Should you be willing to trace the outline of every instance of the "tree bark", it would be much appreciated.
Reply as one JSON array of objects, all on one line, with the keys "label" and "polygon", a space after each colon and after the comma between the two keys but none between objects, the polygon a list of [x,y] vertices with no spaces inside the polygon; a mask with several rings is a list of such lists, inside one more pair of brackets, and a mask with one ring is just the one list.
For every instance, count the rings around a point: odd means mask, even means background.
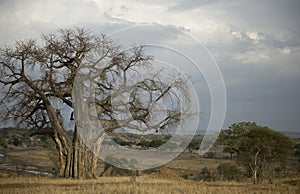
[{"label": "tree bark", "polygon": [[67,178],[71,177],[74,178],[87,178],[96,177],[97,157],[94,153],[98,154],[99,153],[104,136],[98,139],[95,152],[90,151],[80,138],[77,128],[75,127],[73,135],[73,139],[71,142],[71,137],[66,133],[58,119],[57,113],[55,111],[48,100],[46,100],[46,106],[54,133],[54,138],[58,148],[59,152],[59,157],[60,163],[58,173],[59,176],[63,176]]},{"label": "tree bark", "polygon": [[99,151],[100,153],[102,143],[106,135],[106,133],[102,133],[98,138],[95,145],[94,150],[92,154],[92,161],[91,172],[93,177],[96,178],[97,178],[96,171],[98,159]]},{"label": "tree bark", "polygon": [[258,150],[255,155],[254,158],[253,173],[253,178],[254,184],[258,184],[258,175],[259,165],[257,163],[257,159],[260,152],[260,150]]},{"label": "tree bark", "polygon": [[57,133],[54,138],[54,140],[56,144],[58,149],[59,159],[59,166],[57,174],[59,176],[63,176],[64,174],[64,167],[65,165],[63,152],[62,145],[58,137],[57,138]]}]

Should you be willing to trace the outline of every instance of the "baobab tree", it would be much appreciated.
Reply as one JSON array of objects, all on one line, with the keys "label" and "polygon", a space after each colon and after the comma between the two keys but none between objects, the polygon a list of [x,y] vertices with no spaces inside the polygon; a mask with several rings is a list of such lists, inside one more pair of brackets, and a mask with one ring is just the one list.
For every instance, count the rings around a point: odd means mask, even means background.
[{"label": "baobab tree", "polygon": [[[43,35],[39,41],[33,40],[17,41],[15,46],[1,49],[0,58],[0,76],[2,117],[7,120],[13,119],[17,122],[36,127],[40,130],[47,128],[57,147],[59,155],[59,162],[58,175],[65,177],[91,177],[96,176],[97,157],[94,153],[99,151],[105,134],[121,128],[133,129],[141,131],[166,129],[178,124],[188,109],[182,110],[181,105],[182,99],[175,95],[177,90],[187,91],[185,78],[173,74],[166,85],[154,72],[143,79],[133,81],[134,73],[142,69],[152,68],[152,57],[146,55],[142,46],[135,46],[125,51],[121,50],[117,43],[105,36],[95,36],[83,28],[60,30],[54,34]],[[68,135],[66,125],[67,119],[64,112],[72,112],[72,119],[86,116],[78,113],[73,115],[74,103],[81,103],[82,106],[77,108],[87,109],[92,103],[95,108],[93,115],[95,119],[101,121],[103,132],[97,137],[95,149],[91,150],[83,142],[75,125],[73,135]],[[167,101],[168,107],[164,109],[164,116],[154,122],[149,121],[154,118],[153,109],[157,112],[159,108],[154,108],[153,103],[158,104],[162,101]],[[128,96],[128,101],[123,104],[114,100],[121,96]],[[125,106],[131,117],[122,117]],[[74,99],[74,90],[77,95],[83,95],[83,98],[78,98],[79,102]],[[81,82],[75,82],[76,75],[80,77]],[[188,100],[190,95],[186,94],[183,100]],[[157,73],[162,69],[156,69]],[[92,101],[88,100],[93,96]]]}]

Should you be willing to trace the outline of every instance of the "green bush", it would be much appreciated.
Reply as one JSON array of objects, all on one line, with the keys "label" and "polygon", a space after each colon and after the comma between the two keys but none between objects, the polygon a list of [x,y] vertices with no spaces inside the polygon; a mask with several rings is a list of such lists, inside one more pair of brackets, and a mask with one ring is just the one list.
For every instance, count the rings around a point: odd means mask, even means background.
[{"label": "green bush", "polygon": [[198,141],[200,140],[193,138],[195,139],[191,139],[193,140],[188,144],[187,148],[189,148],[187,149],[191,151],[194,150],[198,150],[200,147],[201,141]]},{"label": "green bush", "polygon": [[149,147],[151,147],[155,148],[159,147],[165,143],[165,141],[158,139],[156,140],[152,140],[149,145]]},{"label": "green bush", "polygon": [[9,144],[16,146],[20,146],[22,142],[15,136],[12,136],[8,141]]},{"label": "green bush", "polygon": [[207,152],[205,155],[206,158],[215,158],[216,156],[217,155],[213,152]]},{"label": "green bush", "polygon": [[210,182],[211,181],[215,181],[215,178],[212,174],[207,167],[205,167],[201,170],[200,175],[200,177],[199,177],[201,180]]},{"label": "green bush", "polygon": [[237,167],[237,166],[231,163],[223,163],[225,164],[220,164],[217,168],[218,173],[223,179],[228,180],[240,180],[242,175],[242,172]]},{"label": "green bush", "polygon": [[295,155],[300,163],[300,144],[296,144],[294,148],[295,150]]},{"label": "green bush", "polygon": [[0,134],[0,146],[6,147],[7,146],[7,142],[5,138]]},{"label": "green bush", "polygon": [[149,148],[150,144],[150,142],[148,141],[143,141],[145,140],[141,141],[138,143],[137,142],[137,146],[140,146],[144,148]]}]

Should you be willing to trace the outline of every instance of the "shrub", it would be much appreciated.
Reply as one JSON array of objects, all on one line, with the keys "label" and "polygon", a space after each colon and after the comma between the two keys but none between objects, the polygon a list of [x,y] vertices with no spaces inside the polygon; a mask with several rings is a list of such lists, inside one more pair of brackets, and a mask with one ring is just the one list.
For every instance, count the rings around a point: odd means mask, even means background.
[{"label": "shrub", "polygon": [[206,158],[215,158],[216,156],[217,155],[213,152],[207,152],[205,155]]},{"label": "shrub", "polygon": [[11,137],[8,141],[9,144],[16,146],[20,146],[22,142],[15,136]]},{"label": "shrub", "polygon": [[6,147],[7,146],[7,142],[5,138],[0,134],[0,146]]},{"label": "shrub", "polygon": [[142,141],[138,143],[137,142],[137,146],[140,146],[144,148],[149,148],[150,144],[150,142],[148,141],[143,141],[145,140]]},{"label": "shrub", "polygon": [[222,176],[225,180],[240,180],[242,175],[242,172],[237,167],[237,166],[231,163],[223,163],[225,164],[220,164],[217,168],[218,174]]},{"label": "shrub", "polygon": [[151,147],[155,148],[159,147],[165,143],[165,141],[161,140],[157,139],[159,140],[152,140],[149,145],[149,147]]},{"label": "shrub", "polygon": [[300,144],[296,144],[294,148],[295,150],[295,155],[300,163]]},{"label": "shrub", "polygon": [[207,167],[205,167],[201,170],[200,175],[200,177],[199,178],[204,181],[210,181],[208,182],[212,181],[215,181],[215,178],[212,174]]}]

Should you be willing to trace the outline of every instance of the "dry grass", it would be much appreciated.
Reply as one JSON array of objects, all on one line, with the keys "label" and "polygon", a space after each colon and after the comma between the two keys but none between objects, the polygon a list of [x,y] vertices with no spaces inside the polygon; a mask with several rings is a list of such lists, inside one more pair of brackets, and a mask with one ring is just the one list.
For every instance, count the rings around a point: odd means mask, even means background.
[{"label": "dry grass", "polygon": [[[220,163],[229,162],[234,162],[231,160],[226,160],[206,159],[194,156],[190,154],[182,154],[181,156],[166,165],[167,168],[163,168],[160,172],[146,176],[141,176],[134,179],[130,177],[103,177],[96,179],[84,180],[80,180],[57,178],[51,178],[35,176],[30,177],[22,176],[12,176],[10,172],[0,171],[0,193],[5,193],[9,194],[18,193],[45,193],[49,194],[56,193],[76,194],[95,193],[126,193],[130,194],[149,193],[159,194],[170,193],[185,193],[189,194],[198,193],[220,193],[224,194],[231,193],[235,194],[254,193],[258,194],[263,193],[277,194],[286,193],[300,193],[300,177],[294,179],[280,180],[275,180],[273,184],[266,184],[254,185],[250,182],[244,182],[240,183],[234,182],[199,182],[186,180],[178,176],[178,171],[184,171],[199,172],[204,166],[214,170]],[[44,150],[23,150],[21,151],[12,151],[6,153],[14,162],[31,166],[40,166],[42,170],[49,166],[48,152]]]},{"label": "dry grass", "polygon": [[172,193],[189,193],[187,194],[196,193],[239,193],[237,194],[246,193],[268,193],[272,194],[281,193],[299,193],[300,189],[296,186],[284,184],[274,184],[272,185],[268,184],[254,185],[250,183],[220,182],[215,182],[209,183],[189,181],[181,179],[173,179],[155,178],[158,176],[140,176],[134,181],[129,177],[102,177],[98,179],[84,180],[62,179],[57,178],[35,177],[18,177],[0,178],[0,193],[45,193],[49,194],[54,193],[64,193],[69,194],[78,193],[129,193],[153,193],[157,194]]}]

